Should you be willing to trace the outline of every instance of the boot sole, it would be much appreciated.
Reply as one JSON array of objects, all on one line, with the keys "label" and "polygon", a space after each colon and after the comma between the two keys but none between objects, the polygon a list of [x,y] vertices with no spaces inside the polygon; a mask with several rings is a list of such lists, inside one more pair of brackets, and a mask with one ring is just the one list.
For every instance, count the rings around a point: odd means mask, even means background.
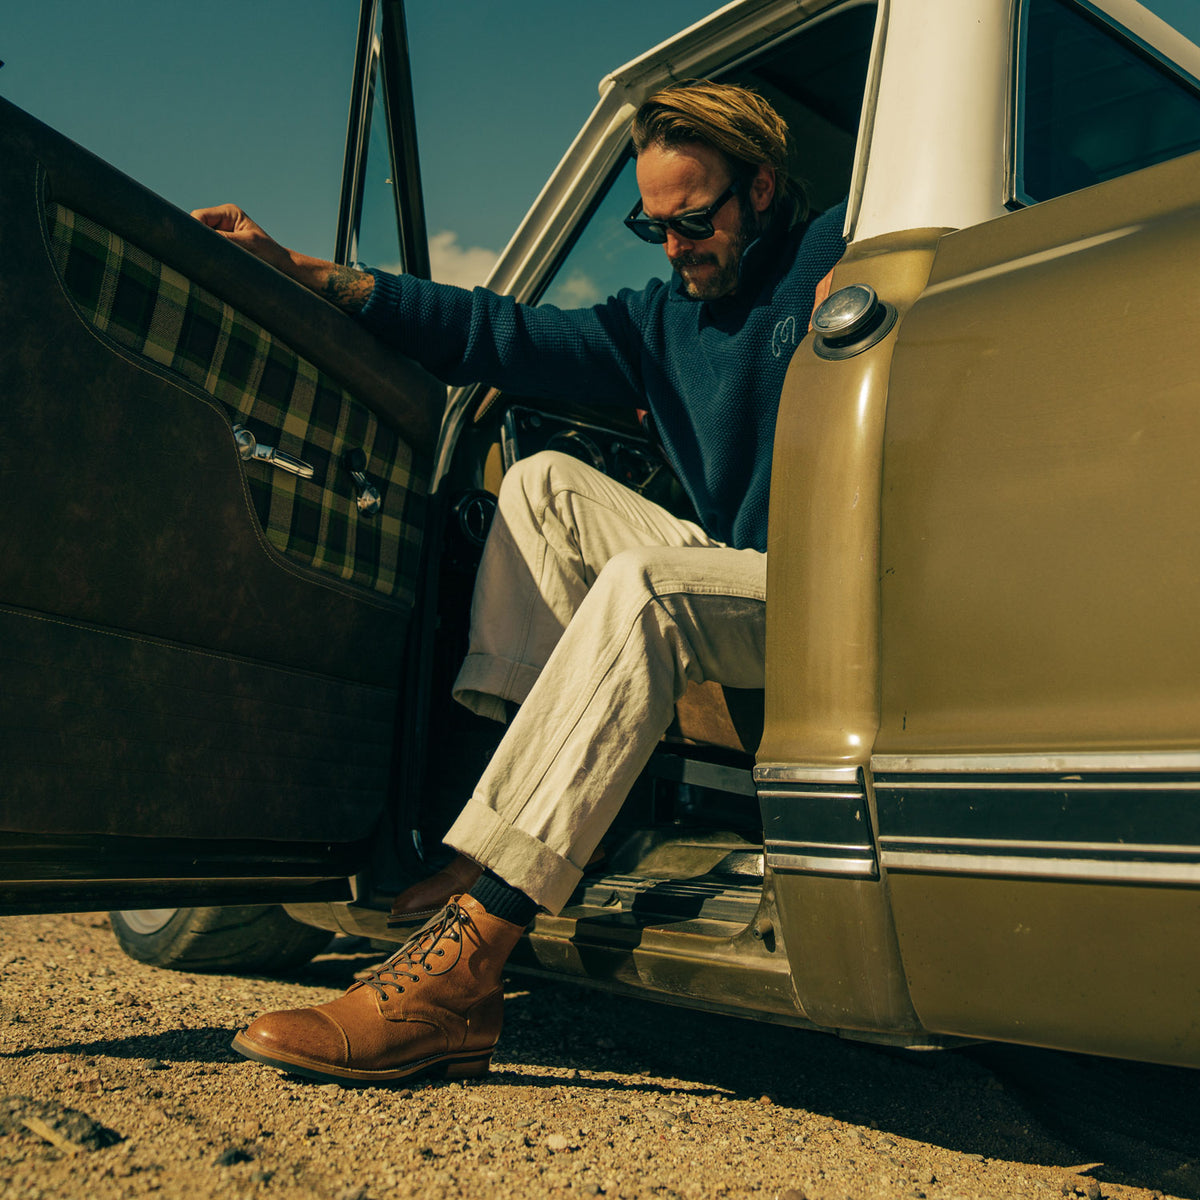
[{"label": "boot sole", "polygon": [[231,1043],[233,1049],[248,1059],[294,1074],[349,1087],[386,1085],[428,1075],[452,1079],[472,1078],[486,1075],[490,1069],[492,1050],[434,1056],[400,1067],[383,1070],[366,1070],[340,1067],[299,1056],[264,1053],[238,1033]]},{"label": "boot sole", "polygon": [[442,912],[445,906],[442,905],[399,915],[392,915],[388,917],[386,924],[388,929],[417,929]]}]

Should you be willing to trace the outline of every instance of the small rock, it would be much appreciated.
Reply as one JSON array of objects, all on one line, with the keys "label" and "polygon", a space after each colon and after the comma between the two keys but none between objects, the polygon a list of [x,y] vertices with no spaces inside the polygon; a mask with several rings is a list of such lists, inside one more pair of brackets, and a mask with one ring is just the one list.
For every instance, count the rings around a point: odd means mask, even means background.
[{"label": "small rock", "polygon": [[18,1133],[24,1135],[32,1133],[63,1148],[67,1142],[77,1150],[95,1151],[124,1141],[122,1135],[98,1122],[83,1112],[49,1102],[43,1102],[21,1095],[0,1096],[0,1134]]},{"label": "small rock", "polygon": [[1101,1189],[1099,1183],[1093,1178],[1087,1178],[1084,1182],[1084,1193],[1088,1200],[1101,1200]]},{"label": "small rock", "polygon": [[408,1099],[412,1097],[413,1093],[411,1089],[407,1088],[403,1088],[392,1093],[394,1099]]},{"label": "small rock", "polygon": [[646,1109],[646,1115],[650,1120],[662,1125],[671,1126],[681,1123],[690,1123],[690,1117],[686,1114],[675,1112],[660,1106],[653,1106]]},{"label": "small rock", "polygon": [[979,1153],[965,1153],[961,1156],[968,1161],[975,1162],[985,1162],[985,1156]]},{"label": "small rock", "polygon": [[230,1166],[253,1161],[253,1155],[244,1149],[237,1147],[230,1147],[224,1151],[216,1158],[215,1165],[222,1166]]},{"label": "small rock", "polygon": [[265,1169],[258,1169],[251,1174],[250,1179],[252,1182],[263,1183],[268,1183],[273,1177],[276,1171]]},{"label": "small rock", "polygon": [[561,1152],[570,1149],[570,1142],[566,1137],[560,1134],[551,1134],[545,1139],[544,1144],[549,1151],[556,1152]]},{"label": "small rock", "polygon": [[343,1188],[335,1194],[334,1200],[366,1200],[367,1196],[367,1190],[365,1186],[352,1187]]},{"label": "small rock", "polygon": [[778,1200],[807,1200],[806,1193],[797,1188],[790,1188],[779,1193]]},{"label": "small rock", "polygon": [[758,1103],[766,1105],[772,1105],[775,1103],[774,1098],[767,1094],[764,1094],[760,1096]]}]

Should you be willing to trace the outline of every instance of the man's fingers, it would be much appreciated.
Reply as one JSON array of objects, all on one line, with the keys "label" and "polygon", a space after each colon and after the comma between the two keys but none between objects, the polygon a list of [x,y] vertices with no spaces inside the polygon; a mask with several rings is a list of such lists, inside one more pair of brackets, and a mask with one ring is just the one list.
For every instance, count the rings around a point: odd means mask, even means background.
[{"label": "man's fingers", "polygon": [[[830,294],[834,269],[831,269],[828,273],[818,284],[815,291],[812,315],[815,315],[816,310]],[[811,314],[808,328],[810,332],[813,327],[812,322]]]},{"label": "man's fingers", "polygon": [[257,228],[241,209],[232,204],[196,209],[190,215],[209,227],[221,232],[231,232],[246,227]]},{"label": "man's fingers", "polygon": [[290,253],[277,243],[236,205],[228,204],[193,210],[191,216],[220,234],[228,240],[287,274],[290,263]]}]

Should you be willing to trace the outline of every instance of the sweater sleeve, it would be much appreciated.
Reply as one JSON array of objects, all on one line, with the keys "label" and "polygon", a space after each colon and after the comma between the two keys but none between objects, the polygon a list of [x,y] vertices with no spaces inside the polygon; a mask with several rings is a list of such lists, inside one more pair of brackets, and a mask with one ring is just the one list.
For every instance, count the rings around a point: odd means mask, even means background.
[{"label": "sweater sleeve", "polygon": [[631,307],[639,307],[645,295],[626,291],[590,309],[562,310],[550,305],[525,305],[481,287],[471,290],[373,270],[375,288],[357,318],[368,330],[448,384],[480,383],[545,399],[568,397],[592,403],[642,403],[639,338]]}]

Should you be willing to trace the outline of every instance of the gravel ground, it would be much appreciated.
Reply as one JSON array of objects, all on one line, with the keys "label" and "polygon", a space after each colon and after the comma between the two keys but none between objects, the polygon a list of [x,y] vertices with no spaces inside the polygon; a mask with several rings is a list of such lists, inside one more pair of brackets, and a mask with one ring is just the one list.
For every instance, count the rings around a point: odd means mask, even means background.
[{"label": "gravel ground", "polygon": [[264,1010],[323,1002],[379,957],[344,939],[302,972],[286,980],[175,973],[146,968],[121,955],[102,915],[0,918],[0,1196],[16,1198],[255,1198],[345,1200],[489,1196],[739,1197],[753,1194],[795,1200],[1034,1197],[1200,1197],[1200,1076],[1189,1072],[996,1046],[943,1054],[894,1053],[829,1037],[683,1011],[569,987],[511,982],[504,1037],[485,1081],[352,1090],[306,1082],[245,1061],[228,1049],[231,1033]]}]

